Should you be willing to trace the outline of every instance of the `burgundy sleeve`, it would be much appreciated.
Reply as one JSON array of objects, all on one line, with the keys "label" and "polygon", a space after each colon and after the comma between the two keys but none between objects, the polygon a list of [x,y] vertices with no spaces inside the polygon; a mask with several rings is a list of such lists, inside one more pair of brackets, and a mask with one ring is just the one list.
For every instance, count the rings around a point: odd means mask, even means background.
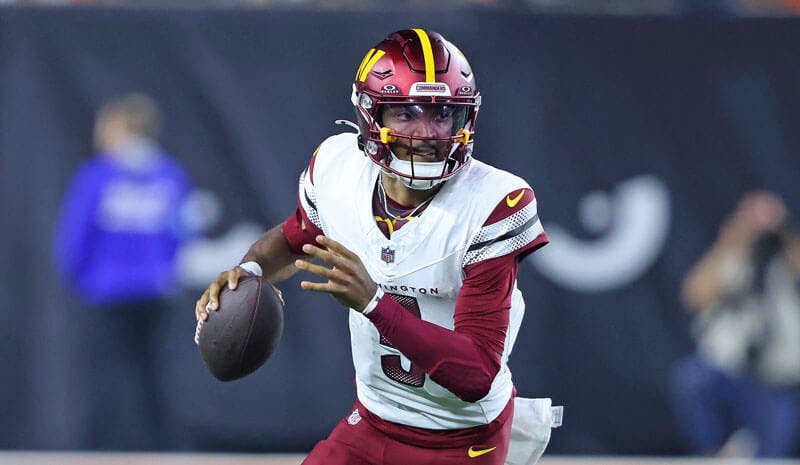
[{"label": "burgundy sleeve", "polygon": [[424,369],[432,379],[448,389],[464,401],[475,402],[486,396],[500,367],[500,358],[504,349],[505,335],[508,326],[512,292],[518,268],[518,262],[515,255],[507,255],[465,267],[466,277],[456,301],[453,331],[417,318],[388,295],[384,296],[376,308],[367,315],[382,335],[412,361]]},{"label": "burgundy sleeve", "polygon": [[302,246],[308,243],[313,244],[317,243],[315,239],[318,235],[324,235],[323,231],[311,222],[307,217],[305,212],[300,205],[297,210],[284,221],[282,228],[285,237],[292,253],[302,255],[306,254],[302,250]]},{"label": "burgundy sleeve", "polygon": [[[504,351],[513,291],[520,261],[528,255],[548,243],[547,234],[542,230],[535,238],[513,251],[497,257],[477,260],[464,266],[465,277],[455,303],[454,327],[452,331],[421,319],[408,311],[388,295],[383,298],[374,310],[367,315],[382,335],[414,363],[418,364],[435,381],[448,389],[464,401],[475,402],[486,396],[501,366],[501,358]],[[483,226],[489,228],[501,221],[511,223],[508,231],[495,238],[471,245],[470,250],[479,250],[497,241],[510,240],[526,230],[517,228],[509,219],[535,201],[535,196],[531,188],[524,188],[510,193],[500,201]],[[535,210],[523,227],[531,227],[539,221]]]}]

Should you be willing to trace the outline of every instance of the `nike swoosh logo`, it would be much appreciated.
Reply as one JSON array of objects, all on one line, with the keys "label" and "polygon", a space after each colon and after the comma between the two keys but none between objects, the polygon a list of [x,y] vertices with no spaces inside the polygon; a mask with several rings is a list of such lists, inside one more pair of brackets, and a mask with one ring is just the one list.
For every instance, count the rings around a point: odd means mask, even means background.
[{"label": "nike swoosh logo", "polygon": [[514,208],[524,195],[524,189],[519,192],[519,193],[516,197],[512,199],[509,194],[508,197],[507,195],[506,202],[509,208]]},{"label": "nike swoosh logo", "polygon": [[489,449],[483,449],[475,450],[471,446],[468,451],[468,456],[471,458],[475,458],[491,452],[495,450],[498,447],[487,448]]}]

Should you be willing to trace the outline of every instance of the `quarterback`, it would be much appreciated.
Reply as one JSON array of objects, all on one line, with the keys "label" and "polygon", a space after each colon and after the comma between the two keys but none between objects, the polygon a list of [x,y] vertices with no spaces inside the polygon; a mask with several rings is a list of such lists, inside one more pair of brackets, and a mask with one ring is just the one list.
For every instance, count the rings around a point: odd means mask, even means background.
[{"label": "quarterback", "polygon": [[271,282],[280,281],[303,269],[319,279],[300,283],[305,290],[329,293],[349,310],[349,322],[357,391],[356,403],[328,437],[316,445],[303,464],[347,465],[470,464],[480,465],[527,464],[535,462],[546,445],[552,422],[550,403],[518,403],[507,362],[524,313],[524,301],[515,283],[520,260],[547,243],[533,190],[523,179],[480,162],[472,156],[476,119],[481,103],[472,69],[461,51],[437,33],[416,28],[395,32],[367,52],[355,74],[351,98],[358,123],[345,122],[358,131],[331,136],[318,147],[300,178],[297,211],[283,223],[266,232],[250,249],[238,266],[220,274],[195,304],[198,321],[217,308],[221,286],[235,287],[242,274],[259,274]]}]

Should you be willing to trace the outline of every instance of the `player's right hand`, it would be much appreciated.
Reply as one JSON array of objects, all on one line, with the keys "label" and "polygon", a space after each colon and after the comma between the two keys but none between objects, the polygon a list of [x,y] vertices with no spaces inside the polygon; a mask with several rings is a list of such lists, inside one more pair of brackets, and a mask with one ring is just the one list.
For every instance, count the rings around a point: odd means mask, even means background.
[{"label": "player's right hand", "polygon": [[206,321],[208,318],[208,312],[219,309],[219,295],[224,285],[226,285],[232,290],[236,289],[239,280],[242,276],[248,274],[238,266],[220,273],[216,280],[212,282],[197,301],[195,309],[196,319],[199,321]]}]

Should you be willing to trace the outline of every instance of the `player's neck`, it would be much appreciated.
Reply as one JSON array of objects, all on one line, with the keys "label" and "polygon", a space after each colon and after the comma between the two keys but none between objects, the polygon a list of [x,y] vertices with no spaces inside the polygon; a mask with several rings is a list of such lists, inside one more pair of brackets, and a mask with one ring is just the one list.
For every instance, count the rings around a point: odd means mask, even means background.
[{"label": "player's neck", "polygon": [[400,180],[391,176],[382,175],[381,180],[385,193],[392,200],[397,203],[407,207],[415,207],[421,204],[438,192],[442,185],[441,183],[433,188],[425,190],[412,189],[402,184]]}]

